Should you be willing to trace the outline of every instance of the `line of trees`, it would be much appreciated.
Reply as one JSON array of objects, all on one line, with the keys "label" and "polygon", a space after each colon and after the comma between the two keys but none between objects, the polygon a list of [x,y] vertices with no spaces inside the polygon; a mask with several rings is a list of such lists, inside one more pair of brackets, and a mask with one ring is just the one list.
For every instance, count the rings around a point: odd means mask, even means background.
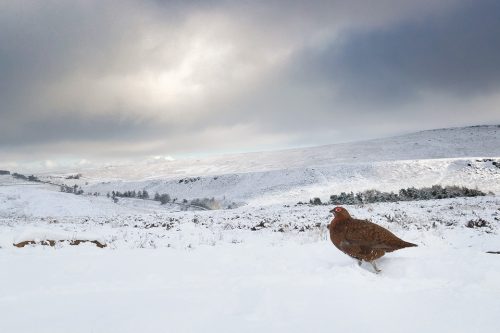
[{"label": "line of trees", "polygon": [[[211,198],[198,198],[188,201],[186,198],[179,202],[177,198],[172,199],[170,195],[166,193],[161,193],[155,192],[154,196],[151,198],[147,190],[137,191],[134,190],[130,191],[122,191],[124,192],[116,191],[109,192],[105,195],[116,203],[118,202],[119,198],[129,198],[159,201],[163,205],[169,203],[175,203],[185,207],[192,206],[211,210],[224,208],[221,202],[213,197]],[[60,186],[61,192],[70,193],[78,195],[84,194],[83,189],[77,185],[69,186],[64,184]],[[226,207],[224,207],[229,209],[237,207],[237,203],[232,203]],[[93,195],[100,195],[96,191]]]},{"label": "line of trees", "polygon": [[[138,191],[132,190],[134,191],[126,191],[122,192],[118,191],[113,191],[110,193],[108,192],[107,196],[113,198],[113,199],[118,198],[134,198],[146,200],[150,199],[150,196],[147,190]],[[151,200],[159,201],[162,205],[167,203],[170,202],[175,202],[176,199],[172,200],[169,194],[164,193],[160,195],[157,191]]]},{"label": "line of trees", "polygon": [[154,198],[155,201],[159,201],[162,205],[167,203],[171,201],[171,198],[169,194],[163,193],[165,194],[160,194],[157,192],[156,191]]},{"label": "line of trees", "polygon": [[[166,193],[159,194],[161,193],[156,192],[153,197],[152,200],[158,201],[163,205],[169,203],[176,203],[180,205],[189,206],[194,206],[210,210],[217,209],[221,209],[221,203],[214,198],[197,198],[190,201],[184,199],[181,201],[177,201],[177,197],[172,199],[170,195]],[[107,196],[112,198],[115,203],[119,200],[116,198],[128,198],[147,199],[151,200],[151,199],[148,192],[146,190],[138,191],[132,190],[134,191],[127,191],[123,192],[117,191],[108,192]],[[231,208],[236,207],[236,204],[229,206]]]},{"label": "line of trees", "polygon": [[[414,187],[399,190],[399,193],[389,192],[383,192],[376,190],[369,190],[355,193],[351,192],[347,193],[342,191],[339,195],[331,195],[329,202],[324,204],[346,205],[363,204],[367,203],[384,202],[411,201],[439,199],[462,197],[469,197],[484,196],[487,194],[479,190],[456,186],[447,186],[435,185],[430,187],[426,187],[418,189]],[[323,204],[319,197],[318,199],[317,197],[310,200],[309,204],[318,205]]]},{"label": "line of trees", "polygon": [[40,181],[37,176],[32,175],[26,176],[22,174],[16,173],[15,172],[11,174],[11,176],[17,179],[25,180],[35,182],[40,182]]},{"label": "line of trees", "polygon": [[77,185],[69,186],[64,184],[60,186],[60,190],[61,192],[70,193],[78,195],[82,195],[84,192],[82,188]]},{"label": "line of trees", "polygon": [[117,197],[130,198],[149,199],[149,193],[145,190],[141,191],[137,191],[133,190],[135,191],[126,191],[122,192],[116,191],[112,191],[111,194],[108,192],[107,196],[113,198]]}]

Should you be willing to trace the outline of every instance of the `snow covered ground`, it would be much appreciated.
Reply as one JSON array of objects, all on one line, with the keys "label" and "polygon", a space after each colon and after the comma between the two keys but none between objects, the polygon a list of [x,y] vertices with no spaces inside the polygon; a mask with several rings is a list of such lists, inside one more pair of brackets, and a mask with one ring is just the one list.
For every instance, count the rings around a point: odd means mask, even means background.
[{"label": "snow covered ground", "polygon": [[[55,183],[79,184],[88,192],[106,193],[111,190],[142,190],[166,192],[180,199],[213,196],[241,202],[241,206],[232,210],[182,211],[178,205],[122,198],[116,203],[106,196],[76,195],[60,192],[58,186],[20,181],[0,175],[0,332],[282,332],[365,332],[497,332],[500,325],[500,255],[485,252],[500,251],[500,169],[494,163],[500,160],[500,127],[491,126],[423,132],[396,138],[273,153],[257,153],[205,159],[197,163],[178,161],[142,166],[86,170],[69,170],[62,173],[38,175]],[[410,186],[428,186],[434,184],[476,187],[491,194],[481,197],[346,206],[353,216],[370,219],[419,246],[388,254],[378,262],[381,274],[374,274],[368,264],[358,268],[357,263],[334,248],[328,239],[326,226],[331,218],[329,206],[296,205],[318,195],[324,200],[331,194],[369,189],[394,190]],[[17,249],[14,242],[56,240],[55,246],[29,245]],[[102,249],[89,242],[74,246],[68,243],[74,240],[98,240],[108,246]],[[66,175],[78,172],[84,174],[81,180],[65,180]],[[178,182],[188,176],[196,180]]]},{"label": "snow covered ground", "polygon": [[392,254],[381,260],[382,274],[375,275],[334,250],[327,241],[303,244],[284,242],[276,246],[258,242],[247,244],[227,244],[190,250],[169,249],[153,250],[149,249],[116,251],[87,248],[44,249],[40,248],[9,251],[0,256],[2,268],[0,296],[1,332],[8,332],[267,332],[363,332],[497,332],[499,324],[500,259],[469,247],[453,248],[437,241],[433,244]]},{"label": "snow covered ground", "polygon": [[[492,163],[500,163],[500,127],[495,126],[474,127],[426,131],[399,137],[302,149],[220,156],[197,160],[193,159],[160,162],[126,166],[106,167],[97,169],[77,170],[41,175],[41,178],[58,184],[79,185],[87,192],[105,194],[113,191],[146,190],[150,193],[167,193],[179,199],[212,198],[260,206],[275,203],[287,202],[292,203],[318,196],[325,200],[332,194],[337,194],[343,191],[360,191],[374,188],[384,191],[397,191],[402,187],[422,187],[436,184],[465,186],[500,193],[500,169]],[[80,180],[66,180],[65,176],[79,172],[83,175]]]}]

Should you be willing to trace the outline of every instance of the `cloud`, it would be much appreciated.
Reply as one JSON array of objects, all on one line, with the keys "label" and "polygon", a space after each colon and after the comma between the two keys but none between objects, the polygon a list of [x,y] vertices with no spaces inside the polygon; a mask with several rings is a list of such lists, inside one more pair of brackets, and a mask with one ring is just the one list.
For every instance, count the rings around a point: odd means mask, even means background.
[{"label": "cloud", "polygon": [[355,28],[345,32],[340,40],[321,50],[314,50],[309,54],[305,53],[302,63],[311,69],[313,80],[324,80],[330,83],[342,101],[371,105],[376,104],[402,104],[418,98],[422,92],[436,92],[455,95],[457,99],[467,98],[472,95],[487,94],[497,91],[500,86],[500,67],[496,64],[500,56],[500,45],[497,41],[500,31],[500,3],[490,0],[464,3],[443,14],[416,18],[385,27],[374,29],[361,29]]},{"label": "cloud", "polygon": [[[70,3],[52,1],[41,3],[21,0],[0,3],[0,142],[0,157],[15,163],[31,158],[55,161],[62,156],[73,159],[144,158],[148,156],[267,149],[330,143],[397,133],[413,129],[500,120],[493,111],[498,100],[499,67],[495,64],[500,52],[495,38],[500,32],[499,5],[492,1],[326,1],[254,1],[250,2],[212,1],[77,1]],[[426,124],[417,118],[430,110],[439,113],[434,123]],[[462,105],[467,105],[476,110],[475,118]]]}]

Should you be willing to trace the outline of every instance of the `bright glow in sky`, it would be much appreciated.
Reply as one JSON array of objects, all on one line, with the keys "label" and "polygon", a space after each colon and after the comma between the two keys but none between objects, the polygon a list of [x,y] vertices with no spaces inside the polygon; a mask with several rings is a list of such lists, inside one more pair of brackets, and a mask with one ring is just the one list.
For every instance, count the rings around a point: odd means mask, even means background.
[{"label": "bright glow in sky", "polygon": [[358,140],[433,128],[500,123],[500,43],[500,3],[492,0],[402,1],[254,1],[250,2],[202,1],[113,1],[37,2],[21,1],[0,2],[0,168],[55,168],[65,165],[118,163],[160,156],[182,157],[217,153],[277,149]]}]

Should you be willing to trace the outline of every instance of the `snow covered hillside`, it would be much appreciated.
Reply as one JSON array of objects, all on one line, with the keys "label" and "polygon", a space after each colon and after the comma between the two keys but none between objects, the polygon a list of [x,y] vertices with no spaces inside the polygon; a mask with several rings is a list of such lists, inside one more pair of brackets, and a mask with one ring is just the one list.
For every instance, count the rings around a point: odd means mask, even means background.
[{"label": "snow covered hillside", "polygon": [[278,151],[248,153],[216,156],[197,159],[188,159],[169,161],[149,161],[139,165],[119,166],[94,169],[65,170],[69,172],[82,172],[91,182],[116,179],[121,180],[139,180],[159,178],[163,179],[191,177],[206,175],[232,174],[301,168],[311,168],[341,164],[366,163],[389,161],[439,159],[470,157],[500,157],[500,125],[497,126],[480,126],[442,129],[425,131],[394,137],[366,141],[352,142],[316,147]]},{"label": "snow covered hillside", "polygon": [[56,183],[79,184],[86,192],[106,194],[113,191],[146,190],[150,193],[166,193],[181,200],[208,197],[256,205],[275,203],[304,201],[316,195],[325,200],[332,194],[337,194],[343,191],[358,191],[372,189],[387,191],[397,191],[403,187],[420,187],[438,184],[466,186],[496,193],[500,193],[500,126],[480,126],[426,131],[398,137],[294,150],[221,156],[196,160],[165,161],[151,164],[113,167],[89,170],[73,170],[74,173],[81,172],[83,176],[80,180],[64,180],[68,173],[57,175],[44,175],[46,179]]},{"label": "snow covered hillside", "polygon": [[[500,255],[491,253],[500,251],[500,130],[497,125],[420,132],[393,138],[277,152],[256,153],[96,169],[68,170],[64,172],[38,175],[44,183],[16,179],[9,175],[0,175],[0,332],[271,332],[367,332],[497,332],[500,325]],[[356,262],[336,249],[329,240],[326,226],[331,219],[331,205],[300,205],[296,202],[319,196],[325,202],[331,194],[369,189],[393,191],[412,186],[420,187],[436,185],[461,185],[491,193],[478,197],[352,205],[345,206],[354,217],[369,219],[419,247],[389,253],[377,262],[382,274],[374,274],[369,264],[358,267]],[[200,210],[170,202],[162,205],[157,201],[121,197],[115,201],[106,196],[107,192],[145,189],[150,193],[167,193],[177,200],[210,197],[240,204],[236,209]],[[58,184],[82,186],[83,195],[61,192]],[[65,179],[80,172],[80,179]]]}]

